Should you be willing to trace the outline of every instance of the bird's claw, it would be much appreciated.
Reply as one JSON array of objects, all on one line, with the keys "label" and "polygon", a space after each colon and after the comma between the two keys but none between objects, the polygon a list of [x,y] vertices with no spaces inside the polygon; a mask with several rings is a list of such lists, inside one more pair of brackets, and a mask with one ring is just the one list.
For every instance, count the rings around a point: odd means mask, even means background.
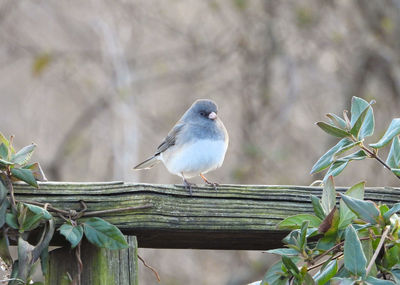
[{"label": "bird's claw", "polygon": [[217,191],[217,186],[219,186],[219,184],[214,182],[211,182],[207,181],[206,183],[214,188],[215,191]]},{"label": "bird's claw", "polygon": [[183,184],[185,188],[185,189],[189,191],[190,196],[192,196],[192,188],[193,184],[195,187],[195,184],[194,183],[190,183],[185,179],[183,180]]},{"label": "bird's claw", "polygon": [[200,177],[204,180],[205,183],[213,187],[215,191],[216,189],[217,191],[217,186],[219,186],[219,184],[217,183],[208,181],[204,175],[200,173]]}]

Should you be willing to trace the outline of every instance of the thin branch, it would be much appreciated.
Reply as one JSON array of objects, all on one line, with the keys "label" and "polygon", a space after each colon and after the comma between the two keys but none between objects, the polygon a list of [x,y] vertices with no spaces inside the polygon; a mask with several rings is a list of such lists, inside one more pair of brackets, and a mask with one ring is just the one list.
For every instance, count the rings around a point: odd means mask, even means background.
[{"label": "thin branch", "polygon": [[376,153],[370,150],[366,147],[362,145],[361,144],[361,149],[368,153],[368,154],[370,157],[375,159],[380,163],[387,169],[392,173],[399,179],[400,179],[400,176],[396,175],[391,169],[391,167],[384,162]]},{"label": "thin branch", "polygon": [[14,194],[14,188],[10,178],[8,177],[10,176],[7,176],[10,193],[10,196],[11,204],[14,210],[16,210],[16,200]]},{"label": "thin branch", "polygon": [[[86,212],[86,209],[83,209],[83,214],[81,215],[80,215],[82,212],[73,210],[75,212],[74,216],[79,216],[77,217],[83,216],[87,217],[91,216],[95,216],[103,214],[107,214],[112,213],[129,211],[142,209],[146,209],[154,206],[151,204],[144,204],[146,205],[135,206],[122,208],[108,209],[109,210],[90,211]],[[45,207],[43,206],[47,205],[47,209],[52,212],[55,212],[64,216],[71,216],[71,210],[68,211],[53,207],[48,203],[43,203],[32,201],[26,202],[28,201],[19,201],[25,203]]]},{"label": "thin branch", "polygon": [[[341,242],[333,246],[329,249],[320,255],[316,257],[313,261],[315,262],[325,256],[330,252],[333,251],[341,246],[345,245],[344,244],[344,240],[343,242]],[[370,237],[361,237],[360,240],[366,240],[370,239]],[[377,237],[381,237],[379,236],[374,236]]]},{"label": "thin branch", "polygon": [[390,226],[386,226],[386,227],[381,237],[381,239],[375,252],[371,259],[369,264],[366,270],[366,275],[367,277],[369,273],[372,268],[373,264],[374,264],[377,257],[382,247],[390,229]]},{"label": "thin branch", "polygon": [[[326,259],[325,261],[323,261],[319,263],[308,268],[307,267],[307,271],[309,271],[319,267],[320,266],[321,266],[326,263]],[[344,255],[344,253],[341,253],[336,256],[332,258],[332,260],[337,259]]]},{"label": "thin branch", "polygon": [[136,256],[140,259],[138,260],[141,260],[143,264],[143,265],[151,270],[155,275],[158,281],[159,282],[160,282],[160,278],[158,273],[154,268],[147,264],[143,258],[139,255]]},{"label": "thin branch", "polygon": [[77,265],[78,270],[77,274],[74,278],[78,285],[81,285],[81,276],[83,269],[83,264],[81,258],[81,242],[79,242],[75,250],[75,256],[78,264]]}]

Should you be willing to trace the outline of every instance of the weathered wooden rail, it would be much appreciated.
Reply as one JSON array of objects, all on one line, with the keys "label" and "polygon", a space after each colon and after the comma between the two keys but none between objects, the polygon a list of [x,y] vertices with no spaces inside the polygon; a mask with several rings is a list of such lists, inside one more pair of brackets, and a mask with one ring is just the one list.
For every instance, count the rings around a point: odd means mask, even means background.
[{"label": "weathered wooden rail", "polygon": [[[40,189],[34,189],[26,185],[20,184],[15,185],[16,198],[25,202],[34,201],[44,203],[49,203],[56,208],[80,210],[81,205],[79,201],[84,201],[90,211],[100,211],[121,208],[147,206],[144,208],[121,212],[103,213],[96,215],[107,220],[121,229],[124,234],[137,237],[138,247],[161,248],[229,249],[246,250],[264,250],[281,246],[281,240],[287,232],[277,229],[276,224],[287,216],[311,212],[310,194],[321,196],[321,187],[292,186],[240,185],[220,185],[217,191],[207,186],[194,188],[192,197],[182,186],[170,185],[138,184],[118,182],[98,183],[74,183],[48,182],[40,184]],[[366,199],[389,204],[400,202],[400,188],[366,188]],[[64,238],[55,235],[53,245],[65,244]],[[338,187],[339,192],[347,189]],[[137,284],[133,282],[116,284]],[[55,280],[48,284],[58,284]]]}]

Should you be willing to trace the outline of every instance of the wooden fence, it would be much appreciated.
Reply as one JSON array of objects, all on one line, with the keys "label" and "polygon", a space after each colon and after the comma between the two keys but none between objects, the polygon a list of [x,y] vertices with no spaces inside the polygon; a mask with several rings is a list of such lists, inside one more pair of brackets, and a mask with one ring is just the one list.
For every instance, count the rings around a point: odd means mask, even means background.
[{"label": "wooden fence", "polygon": [[[294,186],[240,185],[220,185],[217,191],[209,187],[195,187],[191,197],[182,186],[174,185],[138,184],[120,182],[92,183],[74,183],[48,182],[40,184],[40,189],[34,189],[26,185],[20,184],[15,185],[16,198],[21,201],[48,203],[57,208],[79,210],[82,206],[80,201],[84,201],[90,211],[99,211],[97,215],[115,225],[128,237],[129,249],[117,251],[96,248],[87,242],[83,242],[81,255],[83,263],[82,284],[119,284],[138,284],[137,255],[137,247],[152,248],[259,250],[281,247],[281,240],[288,232],[277,229],[276,224],[287,216],[312,212],[310,194],[321,196],[321,187]],[[56,233],[51,244],[66,246],[50,252],[49,272],[46,276],[46,285],[69,284],[67,271],[72,277],[77,269],[75,255],[63,237]],[[400,188],[366,188],[366,199],[391,205],[400,199]],[[337,187],[337,191],[345,191],[346,188]],[[112,209],[126,209],[116,212]]]}]

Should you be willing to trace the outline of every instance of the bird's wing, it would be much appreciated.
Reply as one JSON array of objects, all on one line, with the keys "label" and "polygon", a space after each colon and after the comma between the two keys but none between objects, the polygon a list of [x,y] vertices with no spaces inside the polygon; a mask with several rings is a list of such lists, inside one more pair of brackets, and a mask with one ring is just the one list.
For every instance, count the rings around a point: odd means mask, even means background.
[{"label": "bird's wing", "polygon": [[178,122],[171,130],[161,144],[158,146],[156,155],[161,153],[168,149],[170,147],[174,145],[175,145],[177,135],[180,133],[185,124],[180,122]]}]

